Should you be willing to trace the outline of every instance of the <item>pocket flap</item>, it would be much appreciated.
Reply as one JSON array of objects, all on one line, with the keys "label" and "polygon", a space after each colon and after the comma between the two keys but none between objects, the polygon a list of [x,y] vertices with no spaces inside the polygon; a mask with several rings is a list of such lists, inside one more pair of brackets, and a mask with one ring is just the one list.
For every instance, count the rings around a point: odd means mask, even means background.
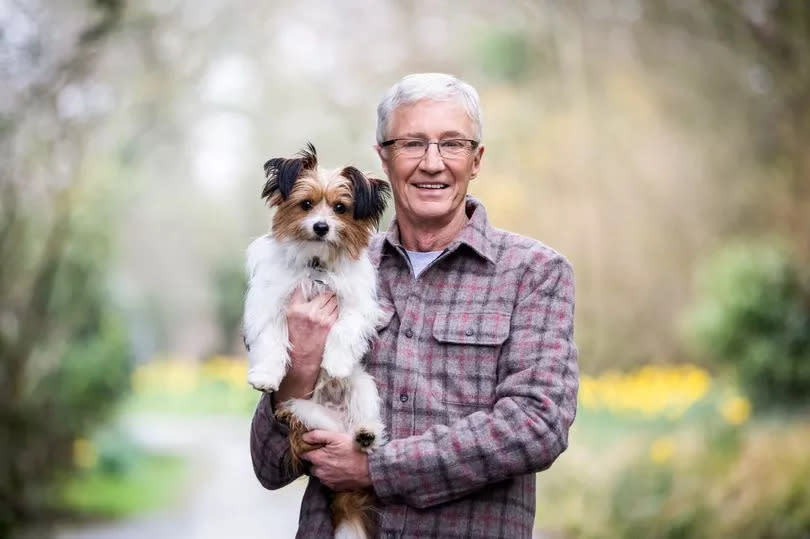
[{"label": "pocket flap", "polygon": [[433,336],[440,342],[463,344],[494,345],[500,345],[506,340],[509,334],[511,314],[502,312],[447,312],[436,314],[433,326]]}]

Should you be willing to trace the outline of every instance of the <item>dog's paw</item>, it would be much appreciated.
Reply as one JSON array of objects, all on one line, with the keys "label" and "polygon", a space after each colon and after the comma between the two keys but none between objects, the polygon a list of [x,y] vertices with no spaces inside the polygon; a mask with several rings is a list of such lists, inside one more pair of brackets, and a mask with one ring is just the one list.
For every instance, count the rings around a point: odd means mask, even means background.
[{"label": "dog's paw", "polygon": [[364,425],[359,427],[355,431],[354,440],[359,450],[368,453],[370,453],[380,446],[382,440],[382,433],[377,431],[381,429],[375,429],[370,426]]},{"label": "dog's paw", "polygon": [[247,377],[249,385],[260,391],[276,391],[278,388],[284,373],[273,373],[263,370],[250,369]]},{"label": "dog's paw", "polygon": [[374,432],[371,431],[364,428],[361,428],[356,431],[354,440],[357,445],[359,450],[369,453],[377,447],[377,437]]},{"label": "dog's paw", "polygon": [[328,349],[324,351],[321,367],[331,378],[345,378],[349,376],[353,370],[354,364],[350,354],[342,352],[341,350]]}]

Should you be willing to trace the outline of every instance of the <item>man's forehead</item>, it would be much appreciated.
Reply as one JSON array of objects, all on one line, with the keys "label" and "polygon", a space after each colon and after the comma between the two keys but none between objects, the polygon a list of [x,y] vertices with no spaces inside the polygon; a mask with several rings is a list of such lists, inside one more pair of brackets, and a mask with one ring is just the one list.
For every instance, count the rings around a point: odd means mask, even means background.
[{"label": "man's forehead", "polygon": [[470,137],[474,131],[473,122],[466,110],[459,102],[447,100],[449,101],[421,101],[401,105],[392,110],[390,129],[391,133],[399,137],[410,136]]}]

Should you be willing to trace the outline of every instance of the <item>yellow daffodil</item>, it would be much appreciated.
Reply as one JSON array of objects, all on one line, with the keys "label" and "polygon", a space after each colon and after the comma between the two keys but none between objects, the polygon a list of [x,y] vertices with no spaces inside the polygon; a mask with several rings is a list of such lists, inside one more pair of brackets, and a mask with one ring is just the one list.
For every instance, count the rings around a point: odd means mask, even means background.
[{"label": "yellow daffodil", "polygon": [[664,416],[673,419],[680,417],[691,405],[700,400],[706,395],[711,385],[711,378],[706,371],[693,365],[657,366],[647,365],[635,371],[624,373],[609,371],[599,377],[583,376],[580,385],[580,403],[584,409],[607,409],[614,413],[636,412],[648,417]]},{"label": "yellow daffodil", "polygon": [[721,414],[728,423],[734,425],[741,425],[747,421],[751,413],[751,406],[749,401],[743,397],[735,396],[724,401],[721,406]]}]

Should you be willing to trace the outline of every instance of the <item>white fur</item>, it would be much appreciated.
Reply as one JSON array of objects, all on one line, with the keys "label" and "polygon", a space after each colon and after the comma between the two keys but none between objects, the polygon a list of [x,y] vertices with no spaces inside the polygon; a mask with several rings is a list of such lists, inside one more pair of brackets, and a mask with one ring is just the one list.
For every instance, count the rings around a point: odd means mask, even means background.
[{"label": "white fur", "polygon": [[[356,260],[343,256],[333,243],[324,241],[280,242],[266,234],[253,241],[247,249],[248,290],[245,301],[243,328],[249,359],[248,383],[259,390],[276,391],[286,373],[290,360],[285,308],[291,294],[298,285],[310,286],[313,277],[336,293],[339,306],[338,318],[327,336],[318,383],[311,399],[293,399],[284,404],[308,427],[344,432],[354,435],[363,430],[375,434],[375,442],[369,450],[381,443],[383,434],[378,393],[374,381],[360,363],[376,333],[375,326],[381,315],[376,299],[376,278],[374,269],[365,252]],[[324,270],[315,271],[307,264],[317,256],[325,266]]]},{"label": "white fur", "polygon": [[351,519],[349,520],[345,520],[339,523],[335,531],[335,539],[365,539],[368,537],[362,523],[359,519]]}]

